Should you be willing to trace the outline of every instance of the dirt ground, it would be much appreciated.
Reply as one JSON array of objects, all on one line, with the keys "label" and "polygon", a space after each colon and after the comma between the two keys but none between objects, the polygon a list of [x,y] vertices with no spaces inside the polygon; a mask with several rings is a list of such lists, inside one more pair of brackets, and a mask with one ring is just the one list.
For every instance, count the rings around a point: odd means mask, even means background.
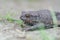
[{"label": "dirt ground", "polygon": [[[30,31],[24,32],[26,31],[21,31],[21,28],[17,25],[14,23],[10,23],[6,21],[6,23],[1,21],[0,24],[0,40],[42,40],[43,35],[41,35],[41,31],[43,30]],[[52,39],[53,38],[57,40],[60,40],[60,28],[51,28],[53,29],[49,29],[42,31],[44,32],[45,31],[46,36],[50,37]],[[47,34],[46,35],[46,33],[47,33]]]}]

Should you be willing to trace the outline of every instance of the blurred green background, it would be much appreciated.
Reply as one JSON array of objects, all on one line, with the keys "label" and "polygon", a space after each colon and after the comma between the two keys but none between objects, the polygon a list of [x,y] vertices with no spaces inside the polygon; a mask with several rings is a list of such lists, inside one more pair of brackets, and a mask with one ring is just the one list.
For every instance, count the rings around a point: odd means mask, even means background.
[{"label": "blurred green background", "polygon": [[8,13],[10,13],[13,18],[19,19],[20,16],[22,11],[26,11],[35,10],[47,9],[51,9],[49,8],[52,7],[54,11],[60,11],[60,0],[0,0],[0,14],[4,16],[5,15]]}]

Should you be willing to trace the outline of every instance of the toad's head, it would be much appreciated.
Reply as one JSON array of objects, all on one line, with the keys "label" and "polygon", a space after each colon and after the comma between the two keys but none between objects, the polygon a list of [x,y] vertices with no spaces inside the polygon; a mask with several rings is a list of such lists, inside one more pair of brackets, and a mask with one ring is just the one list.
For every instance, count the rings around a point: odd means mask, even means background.
[{"label": "toad's head", "polygon": [[25,24],[32,26],[36,24],[37,23],[39,22],[36,21],[32,19],[36,18],[32,16],[34,15],[28,14],[24,14],[26,15],[23,15],[19,18],[23,20]]}]

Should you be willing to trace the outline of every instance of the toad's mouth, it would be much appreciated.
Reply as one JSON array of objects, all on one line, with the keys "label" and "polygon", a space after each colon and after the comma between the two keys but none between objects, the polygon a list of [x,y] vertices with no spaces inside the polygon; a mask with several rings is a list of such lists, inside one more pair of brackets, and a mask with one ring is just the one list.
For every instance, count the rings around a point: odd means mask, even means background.
[{"label": "toad's mouth", "polygon": [[35,23],[39,23],[37,21],[27,20],[25,20],[24,23],[30,26],[33,26],[37,24]]}]

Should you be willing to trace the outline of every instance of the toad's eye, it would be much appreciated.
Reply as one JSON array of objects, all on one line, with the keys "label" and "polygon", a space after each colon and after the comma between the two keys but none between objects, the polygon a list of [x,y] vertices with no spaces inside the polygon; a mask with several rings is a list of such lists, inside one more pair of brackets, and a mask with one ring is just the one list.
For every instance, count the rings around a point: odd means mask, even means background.
[{"label": "toad's eye", "polygon": [[29,14],[25,14],[26,19],[27,18],[30,18],[31,15]]}]

